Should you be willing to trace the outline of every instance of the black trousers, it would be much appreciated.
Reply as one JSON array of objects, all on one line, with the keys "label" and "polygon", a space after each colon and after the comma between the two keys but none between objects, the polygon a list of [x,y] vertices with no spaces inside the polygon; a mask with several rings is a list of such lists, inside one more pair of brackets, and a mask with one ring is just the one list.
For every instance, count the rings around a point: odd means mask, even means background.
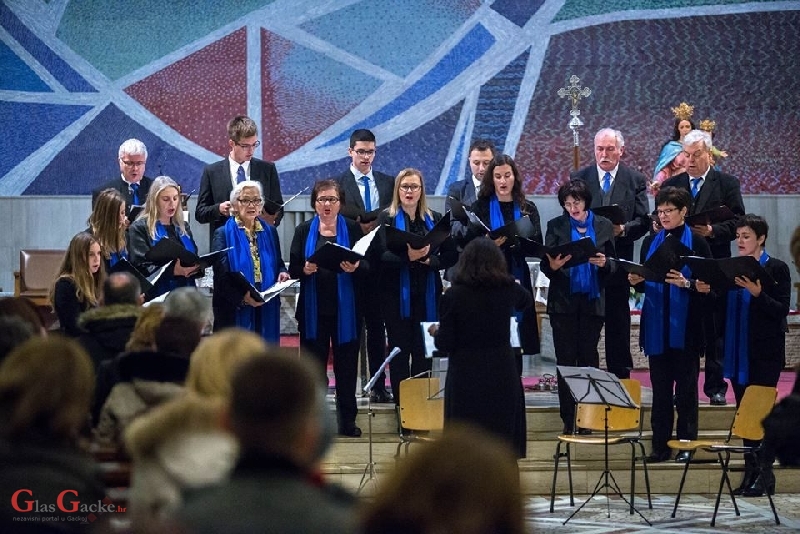
[{"label": "black trousers", "polygon": [[393,347],[399,347],[402,351],[390,362],[390,380],[395,404],[400,405],[400,381],[432,369],[431,360],[425,357],[425,347],[419,320],[394,318],[387,317],[386,322],[389,344]]},{"label": "black trousers", "polygon": [[335,316],[323,316],[318,317],[317,334],[317,339],[309,339],[305,337],[304,332],[300,331],[300,343],[302,348],[310,353],[317,363],[326,389],[328,385],[327,370],[327,364],[330,347],[333,346],[333,369],[335,380],[337,415],[338,424],[340,429],[349,429],[354,426],[357,413],[356,391],[359,338],[341,345],[338,340],[337,320]]},{"label": "black trousers", "polygon": [[710,398],[716,394],[725,394],[728,387],[727,383],[724,378],[724,345],[722,336],[718,335],[719,329],[715,327],[713,317],[707,317],[705,326],[706,332],[706,343],[704,373],[704,381],[703,390],[705,395]]},{"label": "black trousers", "polygon": [[630,287],[626,279],[624,284],[608,284],[605,289],[605,346],[606,366],[608,371],[621,379],[630,378],[630,372],[633,367],[632,355],[630,349],[630,335],[631,325],[629,299]]},{"label": "black trousers", "polygon": [[[370,290],[364,292],[361,303],[361,309],[363,313],[363,321],[366,337],[367,358],[370,378],[378,371],[386,356],[386,330],[380,300],[380,286],[373,282],[367,282],[367,286]],[[385,392],[385,373],[382,373],[376,382],[373,391],[380,392]]]},{"label": "black trousers", "polygon": [[[653,433],[652,442],[653,452],[663,453],[669,450],[667,443],[672,436],[675,413],[677,409],[677,422],[675,426],[677,439],[696,439],[698,434],[698,396],[699,354],[694,350],[679,350],[669,348],[662,354],[649,356],[649,366],[653,395],[651,417],[651,425]],[[675,398],[675,409],[673,409],[673,394]]]},{"label": "black trousers", "polygon": [[[597,367],[599,363],[598,344],[603,322],[603,317],[581,313],[573,314],[551,314],[550,318],[557,365],[585,367]],[[576,403],[566,383],[559,373],[558,380],[559,387],[558,391],[560,406],[560,414],[566,430],[572,430],[574,426]]]}]

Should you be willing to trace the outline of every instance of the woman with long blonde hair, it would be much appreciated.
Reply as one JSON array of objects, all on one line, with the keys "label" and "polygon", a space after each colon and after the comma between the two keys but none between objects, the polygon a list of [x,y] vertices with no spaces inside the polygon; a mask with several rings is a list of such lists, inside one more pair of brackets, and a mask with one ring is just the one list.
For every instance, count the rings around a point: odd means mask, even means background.
[{"label": "woman with long blonde hair", "polygon": [[110,272],[120,259],[128,258],[126,246],[126,230],[128,225],[126,213],[126,203],[119,191],[110,188],[104,190],[97,196],[92,213],[87,221],[88,228],[87,232],[93,235],[100,244],[102,257],[105,263],[106,271]]},{"label": "woman with long blonde hair", "polygon": [[50,291],[50,298],[51,304],[59,320],[60,330],[67,335],[73,337],[78,337],[82,332],[78,325],[78,319],[81,313],[92,307],[98,306],[101,296],[101,291],[105,276],[105,270],[101,260],[101,247],[96,238],[85,232],[81,232],[73,237],[59,269],[58,275]]},{"label": "woman with long blonde hair", "polygon": [[[142,272],[148,275],[155,273],[161,266],[149,261],[146,256],[157,242],[166,238],[176,241],[190,252],[197,254],[197,247],[188,225],[184,222],[182,213],[180,188],[174,180],[167,176],[158,176],[151,186],[142,212],[129,229],[129,250],[131,263]],[[154,297],[181,287],[196,285],[193,276],[197,273],[199,266],[184,266],[177,258],[173,267],[161,276],[150,294]]]}]

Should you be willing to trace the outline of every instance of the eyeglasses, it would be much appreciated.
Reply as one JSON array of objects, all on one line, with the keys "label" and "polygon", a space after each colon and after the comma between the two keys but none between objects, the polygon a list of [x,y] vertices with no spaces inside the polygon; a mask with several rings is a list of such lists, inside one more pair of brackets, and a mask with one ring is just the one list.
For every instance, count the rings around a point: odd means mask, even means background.
[{"label": "eyeglasses", "polygon": [[132,161],[120,160],[123,164],[124,165],[129,168],[136,168],[145,166],[146,161]]},{"label": "eyeglasses", "polygon": [[666,209],[660,209],[656,210],[656,212],[659,217],[664,215],[668,216],[672,214],[673,212],[678,211],[678,208],[668,208]]},{"label": "eyeglasses", "polygon": [[264,203],[262,198],[240,198],[239,201],[242,205],[256,207]]},{"label": "eyeglasses", "polygon": [[573,202],[565,201],[563,206],[565,209],[580,208],[584,206],[585,202],[582,200],[578,200]]},{"label": "eyeglasses", "polygon": [[316,202],[320,204],[331,203],[329,204],[334,204],[338,203],[340,199],[337,197],[320,197],[316,199]]},{"label": "eyeglasses", "polygon": [[241,148],[247,150],[252,150],[259,147],[261,145],[260,141],[256,141],[256,142],[252,144],[248,144],[236,143],[235,144]]},{"label": "eyeglasses", "polygon": [[355,150],[355,152],[358,156],[363,157],[370,157],[374,156],[376,151],[374,150],[370,150],[358,149],[360,150]]},{"label": "eyeglasses", "polygon": [[416,184],[404,184],[399,186],[399,189],[404,191],[407,192],[415,192],[421,189],[421,186]]}]

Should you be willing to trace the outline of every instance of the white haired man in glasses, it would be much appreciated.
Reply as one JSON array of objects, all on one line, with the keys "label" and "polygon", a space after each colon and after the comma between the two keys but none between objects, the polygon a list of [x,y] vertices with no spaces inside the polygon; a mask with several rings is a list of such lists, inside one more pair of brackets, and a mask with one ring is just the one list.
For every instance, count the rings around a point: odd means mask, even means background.
[{"label": "white haired man in glasses", "polygon": [[92,208],[98,196],[104,189],[114,189],[120,192],[124,199],[130,223],[132,221],[131,209],[135,206],[140,206],[144,204],[152,182],[150,177],[145,176],[145,168],[148,155],[147,148],[143,142],[132,137],[121,144],[118,151],[118,161],[120,169],[120,174],[92,191]]}]

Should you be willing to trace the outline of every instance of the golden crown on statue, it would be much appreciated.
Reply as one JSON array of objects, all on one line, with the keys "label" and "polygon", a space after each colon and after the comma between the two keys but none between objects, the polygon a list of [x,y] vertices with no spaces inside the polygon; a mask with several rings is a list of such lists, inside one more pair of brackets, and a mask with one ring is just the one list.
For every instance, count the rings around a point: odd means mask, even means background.
[{"label": "golden crown on statue", "polygon": [[681,102],[678,106],[671,109],[675,117],[680,120],[689,120],[693,114],[694,107],[685,102]]},{"label": "golden crown on statue", "polygon": [[714,132],[716,126],[716,122],[710,119],[706,119],[702,121],[701,121],[699,125],[699,129],[707,132],[710,133]]}]

